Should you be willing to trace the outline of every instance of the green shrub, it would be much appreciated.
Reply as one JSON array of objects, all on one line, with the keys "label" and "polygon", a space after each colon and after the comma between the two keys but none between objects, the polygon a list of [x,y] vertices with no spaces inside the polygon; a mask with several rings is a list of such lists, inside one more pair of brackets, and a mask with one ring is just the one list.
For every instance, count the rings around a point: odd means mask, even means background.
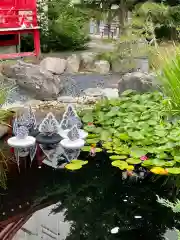
[{"label": "green shrub", "polygon": [[[49,2],[48,9],[48,26],[49,32],[48,34],[42,30],[41,33],[41,48],[42,52],[58,51],[67,50],[74,50],[83,49],[86,45],[89,40],[86,27],[87,25],[87,17],[86,13],[79,9],[73,6],[71,6],[68,0],[65,0]],[[21,50],[26,51],[32,51],[33,47],[33,40],[31,36],[27,35],[22,38]]]}]

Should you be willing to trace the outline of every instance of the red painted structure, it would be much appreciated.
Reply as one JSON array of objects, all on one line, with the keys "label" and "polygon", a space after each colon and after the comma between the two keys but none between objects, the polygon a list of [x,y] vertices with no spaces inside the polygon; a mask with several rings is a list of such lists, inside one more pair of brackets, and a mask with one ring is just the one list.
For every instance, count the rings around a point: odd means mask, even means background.
[{"label": "red painted structure", "polygon": [[[3,46],[18,45],[19,43],[20,38],[21,34],[31,34],[33,35],[34,43],[34,52],[15,53],[9,54],[0,54],[0,59],[5,59],[18,57],[31,56],[37,56],[37,58],[40,54],[40,37],[38,24],[37,19],[37,11],[36,0],[0,0],[0,46]],[[4,37],[6,36],[7,38]]]}]

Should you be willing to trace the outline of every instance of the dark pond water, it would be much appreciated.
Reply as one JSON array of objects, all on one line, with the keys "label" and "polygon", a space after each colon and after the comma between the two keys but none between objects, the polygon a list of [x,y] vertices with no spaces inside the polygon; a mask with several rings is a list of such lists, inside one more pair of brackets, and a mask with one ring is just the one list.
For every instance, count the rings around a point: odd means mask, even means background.
[{"label": "dark pond water", "polygon": [[[163,240],[167,239],[172,240],[176,240],[177,236],[173,228],[178,227],[178,214],[176,215],[169,209],[161,206],[156,200],[156,194],[163,197],[172,199],[175,194],[174,189],[167,184],[163,184],[165,179],[161,178],[153,182],[153,179],[148,177],[141,181],[122,180],[121,174],[118,169],[111,167],[110,162],[108,162],[105,155],[101,154],[93,158],[89,159],[89,163],[81,169],[75,172],[69,172],[65,170],[55,170],[45,166],[40,169],[33,167],[22,172],[14,178],[8,178],[8,191],[1,190],[0,201],[0,239],[3,240],[38,240],[42,239],[49,240],[53,239],[60,240],[113,240],[117,239],[124,240]],[[118,232],[112,235],[111,230],[118,226]],[[87,156],[80,156],[79,160],[86,157]]]}]

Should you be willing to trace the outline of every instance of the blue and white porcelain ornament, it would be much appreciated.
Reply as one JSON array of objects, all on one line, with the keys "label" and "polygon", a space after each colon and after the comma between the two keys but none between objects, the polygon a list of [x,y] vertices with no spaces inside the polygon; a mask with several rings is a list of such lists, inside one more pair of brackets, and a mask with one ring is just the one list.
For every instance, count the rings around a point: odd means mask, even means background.
[{"label": "blue and white porcelain ornament", "polygon": [[42,122],[39,126],[39,132],[46,136],[50,136],[54,134],[58,134],[59,130],[59,124],[54,115],[50,112],[50,114],[49,112],[45,118],[44,118]]},{"label": "blue and white porcelain ornament", "polygon": [[85,142],[84,140],[80,138],[79,130],[78,129],[76,125],[74,126],[69,130],[67,134],[67,138],[64,139],[60,142],[62,146],[66,149],[70,149],[74,150],[75,149],[79,149],[84,146]]},{"label": "blue and white porcelain ornament", "polygon": [[88,133],[81,129],[82,125],[82,123],[75,110],[73,106],[69,104],[66,109],[65,113],[63,115],[62,121],[61,121],[59,129],[59,134],[60,134],[62,138],[68,138],[68,136],[67,135],[71,128],[72,129],[75,125],[77,128],[79,133],[79,137],[82,139],[86,138],[88,135]]},{"label": "blue and white porcelain ornament", "polygon": [[27,126],[19,126],[18,128],[18,124],[16,120],[13,125],[13,131],[15,135],[14,137],[9,138],[7,142],[9,146],[13,147],[15,151],[15,155],[18,166],[19,166],[19,157],[25,157],[30,153],[31,162],[32,162],[35,156],[36,152],[36,140],[34,137],[30,136],[28,136],[29,132]]}]

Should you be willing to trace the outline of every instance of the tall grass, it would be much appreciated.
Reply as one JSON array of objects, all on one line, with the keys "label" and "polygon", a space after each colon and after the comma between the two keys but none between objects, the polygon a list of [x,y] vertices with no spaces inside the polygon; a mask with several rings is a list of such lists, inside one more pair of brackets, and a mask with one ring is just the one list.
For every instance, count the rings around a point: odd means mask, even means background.
[{"label": "tall grass", "polygon": [[165,55],[160,56],[162,61],[162,69],[161,67],[159,71],[157,71],[158,79],[162,88],[162,90],[164,94],[168,99],[169,97],[169,109],[171,110],[172,114],[179,114],[180,112],[180,50],[178,47],[174,46],[175,55],[174,53],[173,57],[167,50]]}]

